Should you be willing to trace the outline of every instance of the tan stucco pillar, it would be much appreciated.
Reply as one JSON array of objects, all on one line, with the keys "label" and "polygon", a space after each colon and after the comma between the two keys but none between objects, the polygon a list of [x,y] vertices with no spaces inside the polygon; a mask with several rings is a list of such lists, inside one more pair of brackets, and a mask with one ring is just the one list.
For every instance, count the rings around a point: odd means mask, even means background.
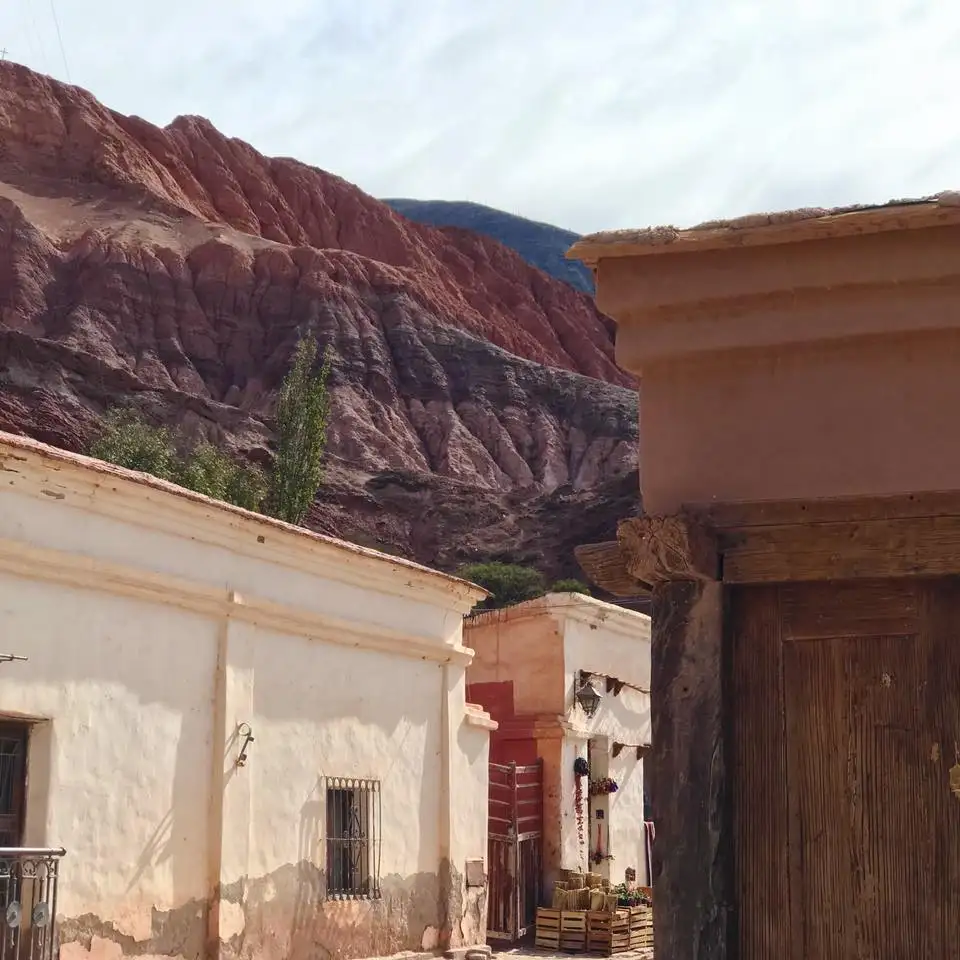
[{"label": "tan stucco pillar", "polygon": [[[244,905],[246,881],[249,875],[253,803],[252,780],[248,766],[238,766],[241,724],[252,724],[254,708],[253,627],[231,618],[228,613],[220,628],[214,696],[214,736],[211,777],[211,806],[209,814],[210,913],[208,925],[211,957],[218,955],[222,945],[244,930]],[[230,605],[243,601],[232,591],[229,595]]]}]

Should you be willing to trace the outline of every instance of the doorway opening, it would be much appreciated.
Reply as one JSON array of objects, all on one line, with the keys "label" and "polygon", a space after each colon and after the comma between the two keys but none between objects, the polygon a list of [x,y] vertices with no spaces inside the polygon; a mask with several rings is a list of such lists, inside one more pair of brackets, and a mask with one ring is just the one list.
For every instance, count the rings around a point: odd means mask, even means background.
[{"label": "doorway opening", "polygon": [[23,844],[26,805],[27,753],[30,725],[24,722],[5,720],[0,722],[0,847],[17,847]]}]

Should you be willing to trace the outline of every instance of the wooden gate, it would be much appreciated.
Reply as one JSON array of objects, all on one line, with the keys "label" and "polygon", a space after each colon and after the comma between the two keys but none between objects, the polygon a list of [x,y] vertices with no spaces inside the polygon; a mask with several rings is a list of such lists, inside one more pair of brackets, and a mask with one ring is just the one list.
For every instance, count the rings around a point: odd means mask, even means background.
[{"label": "wooden gate", "polygon": [[944,960],[957,957],[960,932],[960,801],[950,784],[960,776],[960,579],[744,587],[733,592],[730,624],[733,793],[738,960],[778,957],[787,960]]},{"label": "wooden gate", "polygon": [[488,938],[512,943],[521,938],[533,927],[540,895],[542,867],[542,760],[530,765],[489,763],[488,881]]}]

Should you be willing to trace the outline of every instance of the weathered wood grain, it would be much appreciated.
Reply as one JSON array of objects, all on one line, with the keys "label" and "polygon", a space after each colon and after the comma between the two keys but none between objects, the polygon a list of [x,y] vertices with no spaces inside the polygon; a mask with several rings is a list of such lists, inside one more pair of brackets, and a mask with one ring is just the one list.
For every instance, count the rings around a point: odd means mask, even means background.
[{"label": "weathered wood grain", "polygon": [[733,894],[737,907],[737,960],[765,960],[776,957],[786,960],[805,960],[791,926],[790,890],[786,882],[789,862],[788,792],[783,697],[783,673],[779,593],[776,586],[733,590],[729,605],[731,735],[728,762],[732,806]]},{"label": "weathered wood grain", "polygon": [[812,500],[782,500],[694,504],[685,505],[684,512],[719,532],[752,527],[876,520],[910,519],[945,516],[960,516],[960,491],[934,491],[877,497],[847,497]]},{"label": "weathered wood grain", "polygon": [[729,841],[724,734],[722,584],[714,581],[682,580],[658,584],[654,589],[652,629],[652,745],[647,764],[657,836],[653,845],[654,935],[658,956],[688,960],[723,960],[727,957],[729,910]]},{"label": "weathered wood grain", "polygon": [[740,960],[829,958],[953,960],[960,942],[960,804],[950,790],[950,771],[960,760],[960,578],[844,583],[817,583],[737,587],[731,592],[731,734],[728,765],[733,805],[736,932]]},{"label": "weathered wood grain", "polygon": [[948,576],[960,573],[960,515],[903,519],[885,519],[770,526],[738,530],[719,538],[723,560],[723,580],[728,583],[760,583]]},{"label": "weathered wood grain", "polygon": [[627,570],[625,558],[618,542],[614,540],[600,543],[586,544],[576,547],[574,553],[579,565],[590,582],[611,595],[621,598],[632,598],[649,596],[649,587],[630,575]]}]

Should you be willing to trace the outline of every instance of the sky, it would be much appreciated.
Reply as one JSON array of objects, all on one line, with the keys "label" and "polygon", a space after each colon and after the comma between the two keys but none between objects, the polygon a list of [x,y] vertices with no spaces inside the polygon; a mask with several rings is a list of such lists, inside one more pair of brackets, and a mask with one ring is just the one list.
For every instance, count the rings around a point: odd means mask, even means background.
[{"label": "sky", "polygon": [[0,0],[0,46],[9,58],[86,88],[111,108],[164,125],[180,114],[199,114],[268,155],[292,156],[345,177],[375,196],[475,201],[581,232],[668,223],[683,227],[708,219],[776,209],[883,201],[960,187],[960,123],[956,122],[960,71],[960,3],[953,0],[557,0],[163,0]]}]

